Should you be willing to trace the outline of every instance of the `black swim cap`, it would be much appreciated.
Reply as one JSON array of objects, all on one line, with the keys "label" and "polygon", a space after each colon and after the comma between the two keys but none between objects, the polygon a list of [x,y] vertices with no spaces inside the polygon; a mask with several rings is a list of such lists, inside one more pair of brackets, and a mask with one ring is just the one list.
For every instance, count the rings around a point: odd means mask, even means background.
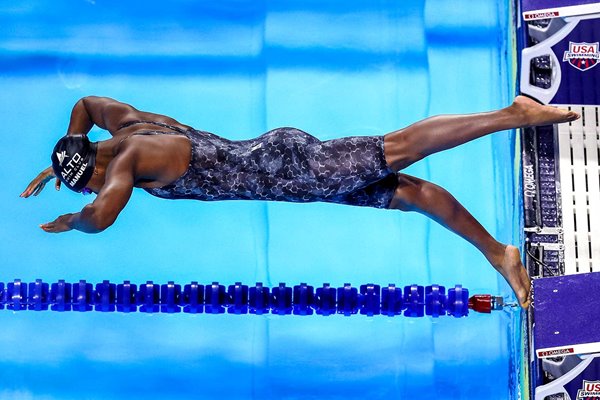
[{"label": "black swim cap", "polygon": [[56,176],[70,189],[76,192],[80,192],[87,184],[92,177],[95,165],[97,148],[97,143],[90,142],[86,135],[66,135],[57,142],[51,155],[52,167]]}]

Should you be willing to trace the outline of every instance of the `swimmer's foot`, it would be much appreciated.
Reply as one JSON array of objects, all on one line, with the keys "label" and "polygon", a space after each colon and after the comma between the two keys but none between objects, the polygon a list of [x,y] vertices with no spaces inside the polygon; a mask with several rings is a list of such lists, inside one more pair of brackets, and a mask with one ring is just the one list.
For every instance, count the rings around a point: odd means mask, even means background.
[{"label": "swimmer's foot", "polygon": [[496,268],[509,284],[513,290],[521,306],[525,309],[529,307],[530,303],[530,289],[531,283],[528,275],[521,261],[520,251],[514,246],[509,245],[506,246],[502,263],[498,266]]},{"label": "swimmer's foot", "polygon": [[525,96],[517,96],[512,104],[509,108],[520,115],[523,121],[521,125],[522,127],[533,126],[538,126],[569,122],[573,121],[581,117],[576,112],[543,105]]}]

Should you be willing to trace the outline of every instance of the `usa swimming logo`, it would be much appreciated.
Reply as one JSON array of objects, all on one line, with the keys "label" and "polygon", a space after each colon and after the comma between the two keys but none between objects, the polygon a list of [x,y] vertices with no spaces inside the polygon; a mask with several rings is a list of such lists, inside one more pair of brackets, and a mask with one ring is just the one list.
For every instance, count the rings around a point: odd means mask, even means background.
[{"label": "usa swimming logo", "polygon": [[569,62],[570,65],[581,71],[586,71],[597,65],[600,59],[599,42],[592,43],[580,42],[582,43],[569,42],[569,50],[564,52],[563,62]]},{"label": "usa swimming logo", "polygon": [[582,400],[595,399],[600,397],[600,381],[591,381],[583,380],[583,388],[578,390],[577,396],[576,400]]}]

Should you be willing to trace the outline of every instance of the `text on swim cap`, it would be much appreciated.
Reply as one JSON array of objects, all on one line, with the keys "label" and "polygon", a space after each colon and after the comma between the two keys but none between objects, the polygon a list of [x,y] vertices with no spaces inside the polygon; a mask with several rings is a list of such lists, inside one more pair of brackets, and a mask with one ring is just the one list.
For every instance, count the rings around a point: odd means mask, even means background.
[{"label": "text on swim cap", "polygon": [[[70,184],[68,185],[74,186],[80,178],[87,167],[87,162],[80,165],[76,165],[83,159],[79,154],[80,153],[75,153],[66,165],[61,174],[64,180]],[[74,169],[78,169],[75,172]]]}]

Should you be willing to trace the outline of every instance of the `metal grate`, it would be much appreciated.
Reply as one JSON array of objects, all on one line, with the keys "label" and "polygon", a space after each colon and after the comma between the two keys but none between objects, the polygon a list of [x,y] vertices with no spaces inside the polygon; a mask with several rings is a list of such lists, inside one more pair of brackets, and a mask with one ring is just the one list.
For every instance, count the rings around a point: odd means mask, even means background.
[{"label": "metal grate", "polygon": [[564,251],[565,275],[596,271],[600,271],[600,167],[599,162],[600,148],[599,107],[587,106],[582,107],[570,106],[569,108],[581,114],[582,118],[572,123],[558,125],[558,135],[560,164],[560,186],[562,209],[562,222],[564,233]]}]

